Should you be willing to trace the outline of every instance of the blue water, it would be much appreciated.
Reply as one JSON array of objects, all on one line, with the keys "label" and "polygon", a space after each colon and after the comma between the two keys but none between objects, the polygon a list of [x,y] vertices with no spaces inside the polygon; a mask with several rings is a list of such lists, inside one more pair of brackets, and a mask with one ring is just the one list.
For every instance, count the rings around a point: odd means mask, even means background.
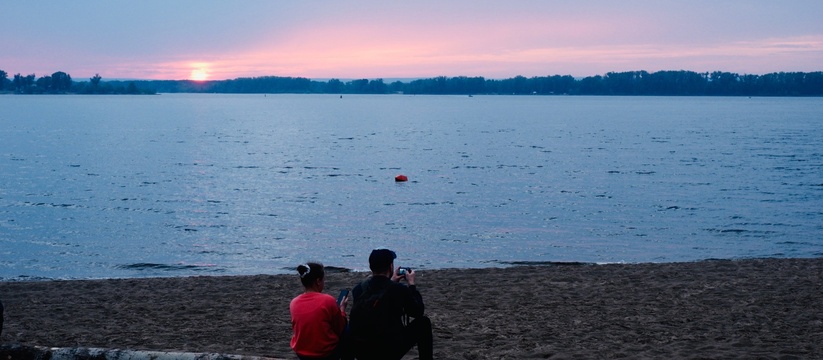
[{"label": "blue water", "polygon": [[[155,96],[0,96],[0,280],[283,273],[310,259],[327,265],[364,271],[370,249],[387,246],[399,252],[398,264],[422,269],[503,266],[518,263],[571,262],[676,262],[714,258],[823,257],[823,98],[407,96],[252,95],[166,94]],[[397,174],[407,174],[409,182],[395,183]]]}]

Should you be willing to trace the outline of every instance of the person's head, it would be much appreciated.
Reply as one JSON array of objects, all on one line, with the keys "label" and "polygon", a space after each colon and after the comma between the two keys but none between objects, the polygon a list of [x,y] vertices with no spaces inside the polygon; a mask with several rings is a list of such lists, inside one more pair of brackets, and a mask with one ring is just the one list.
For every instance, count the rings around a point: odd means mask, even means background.
[{"label": "person's head", "polygon": [[369,263],[371,271],[375,274],[382,274],[391,273],[393,270],[393,266],[394,260],[396,256],[395,252],[387,249],[376,249],[371,252],[369,259]]},{"label": "person's head", "polygon": [[298,265],[297,269],[301,282],[306,289],[313,288],[319,291],[323,291],[323,283],[325,275],[324,267],[321,263],[310,262],[309,263]]}]

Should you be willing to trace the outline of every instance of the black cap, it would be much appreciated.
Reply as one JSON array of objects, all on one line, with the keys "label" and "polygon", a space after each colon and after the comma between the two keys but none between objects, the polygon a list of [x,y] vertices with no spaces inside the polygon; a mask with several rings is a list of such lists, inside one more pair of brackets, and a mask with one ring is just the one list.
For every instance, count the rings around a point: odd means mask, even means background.
[{"label": "black cap", "polygon": [[373,271],[383,271],[386,269],[390,268],[390,266],[393,262],[396,257],[395,252],[387,249],[376,249],[371,252],[369,257],[369,261],[370,267]]}]

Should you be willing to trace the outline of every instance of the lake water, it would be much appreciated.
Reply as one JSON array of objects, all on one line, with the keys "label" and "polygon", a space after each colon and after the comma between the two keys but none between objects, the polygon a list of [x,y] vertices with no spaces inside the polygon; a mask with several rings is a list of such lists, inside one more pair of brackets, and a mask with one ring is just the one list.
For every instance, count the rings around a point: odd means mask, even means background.
[{"label": "lake water", "polygon": [[[669,262],[760,257],[823,257],[823,98],[408,96],[252,95],[166,94],[155,96],[0,96],[0,280],[285,273],[306,260],[318,260],[329,266],[365,270],[370,249],[387,246],[398,251],[398,264],[422,269],[508,266],[523,263],[580,262]],[[397,174],[407,175],[409,182],[394,182]]]}]

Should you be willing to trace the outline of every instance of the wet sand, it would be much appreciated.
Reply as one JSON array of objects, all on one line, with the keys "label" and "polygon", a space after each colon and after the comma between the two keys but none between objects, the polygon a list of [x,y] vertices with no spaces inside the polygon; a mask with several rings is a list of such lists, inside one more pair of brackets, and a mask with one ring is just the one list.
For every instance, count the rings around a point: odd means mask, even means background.
[{"label": "wet sand", "polygon": [[[823,259],[769,259],[662,264],[586,265],[577,264],[478,269],[419,271],[417,281],[433,323],[436,359],[695,358],[736,358],[823,359]],[[0,283],[0,298],[5,306],[5,323],[0,343],[60,347],[88,347],[159,351],[205,352],[295,359],[288,345],[291,335],[288,302],[302,291],[296,275],[227,276]],[[362,273],[329,273],[326,292],[335,295],[340,288],[353,286],[368,274]],[[417,358],[413,351],[406,359]]]}]

